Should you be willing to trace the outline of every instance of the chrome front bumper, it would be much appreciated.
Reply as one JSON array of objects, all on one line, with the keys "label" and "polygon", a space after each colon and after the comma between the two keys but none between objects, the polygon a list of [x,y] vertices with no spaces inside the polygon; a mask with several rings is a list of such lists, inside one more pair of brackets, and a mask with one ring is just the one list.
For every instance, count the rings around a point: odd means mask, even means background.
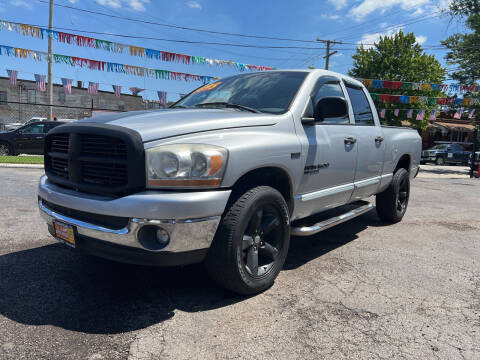
[{"label": "chrome front bumper", "polygon": [[[209,248],[211,244],[230,194],[229,190],[182,193],[170,192],[146,192],[114,199],[79,193],[72,190],[61,188],[50,182],[44,175],[39,182],[39,204],[40,213],[52,230],[54,220],[75,226],[78,237],[99,240],[111,244],[154,253],[181,253]],[[44,201],[74,210],[101,215],[116,216],[128,218],[128,222],[126,226],[120,229],[113,229],[83,221],[59,212],[48,207]],[[162,227],[170,234],[170,240],[168,245],[160,250],[150,250],[146,248],[138,241],[137,236],[140,229],[147,225],[153,225]],[[206,216],[194,216],[202,212]]]},{"label": "chrome front bumper", "polygon": [[[42,218],[46,221],[48,225],[53,226],[53,221],[58,221],[75,226],[78,236],[90,238],[103,241],[122,246],[137,248],[148,251],[161,252],[184,252],[209,248],[214,236],[220,220],[220,216],[214,216],[206,218],[191,219],[185,220],[159,220],[131,218],[126,226],[121,229],[111,229],[86,222],[63,215],[48,208],[39,199],[39,207]],[[164,248],[160,250],[151,250],[146,248],[141,245],[137,238],[137,234],[141,227],[146,225],[151,225],[160,226],[169,232],[170,238],[169,244]]]}]

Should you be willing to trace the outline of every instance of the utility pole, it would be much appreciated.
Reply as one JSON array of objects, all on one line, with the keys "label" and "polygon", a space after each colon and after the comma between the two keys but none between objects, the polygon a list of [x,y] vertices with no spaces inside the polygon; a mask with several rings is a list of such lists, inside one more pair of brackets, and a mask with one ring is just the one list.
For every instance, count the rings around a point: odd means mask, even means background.
[{"label": "utility pole", "polygon": [[48,117],[48,121],[53,119],[53,89],[52,68],[52,56],[53,58],[52,51],[53,44],[52,46],[53,15],[53,0],[49,0],[49,23],[48,46],[48,98],[49,106]]},{"label": "utility pole", "polygon": [[336,51],[330,52],[331,45],[334,44],[342,44],[342,42],[335,41],[331,40],[325,40],[317,38],[316,40],[319,42],[325,43],[326,45],[326,54],[323,58],[325,59],[325,70],[328,70],[329,68],[329,58],[333,55],[337,53],[339,51]]}]

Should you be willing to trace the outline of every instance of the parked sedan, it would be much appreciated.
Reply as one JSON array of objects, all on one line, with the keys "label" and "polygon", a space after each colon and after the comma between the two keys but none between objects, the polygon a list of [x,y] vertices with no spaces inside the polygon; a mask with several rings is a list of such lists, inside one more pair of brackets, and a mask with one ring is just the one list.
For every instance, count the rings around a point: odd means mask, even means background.
[{"label": "parked sedan", "polygon": [[29,154],[43,154],[44,137],[49,130],[64,123],[65,122],[53,121],[42,121],[28,124],[11,131],[0,133],[0,156],[8,155]]},{"label": "parked sedan", "polygon": [[433,147],[427,150],[422,151],[421,158],[421,163],[433,162],[438,165],[451,164],[462,164],[467,165],[469,160],[470,153],[469,151],[465,151],[461,144],[452,143],[450,144],[440,144]]}]

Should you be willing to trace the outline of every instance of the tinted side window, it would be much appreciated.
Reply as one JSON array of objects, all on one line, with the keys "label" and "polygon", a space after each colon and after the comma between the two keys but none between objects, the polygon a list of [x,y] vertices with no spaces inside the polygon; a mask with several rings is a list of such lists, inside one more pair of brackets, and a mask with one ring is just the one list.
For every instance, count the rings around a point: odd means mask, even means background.
[{"label": "tinted side window", "polygon": [[42,134],[46,132],[46,125],[44,124],[35,124],[27,127],[22,130],[22,133],[27,134]]},{"label": "tinted side window", "polygon": [[355,120],[355,125],[368,125],[372,126],[375,125],[373,115],[367,98],[365,94],[361,88],[351,87],[347,85],[346,87],[352,104]]},{"label": "tinted side window", "polygon": [[[326,83],[320,86],[320,87],[315,95],[313,103],[317,104],[320,99],[327,97],[340,97],[344,98],[345,96],[341,87],[339,83],[335,82],[330,83]],[[344,117],[340,118],[326,118],[319,124],[349,124],[350,122],[348,117]]]}]

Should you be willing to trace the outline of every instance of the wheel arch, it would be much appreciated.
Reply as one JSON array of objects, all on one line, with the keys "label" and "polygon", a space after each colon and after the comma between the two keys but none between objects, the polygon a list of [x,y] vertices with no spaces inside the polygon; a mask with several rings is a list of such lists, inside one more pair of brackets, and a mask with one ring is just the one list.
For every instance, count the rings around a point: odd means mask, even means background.
[{"label": "wheel arch", "polygon": [[412,162],[412,158],[410,154],[403,154],[399,159],[395,167],[394,172],[395,173],[398,169],[403,168],[408,172],[410,173],[411,166]]},{"label": "wheel arch", "polygon": [[232,187],[232,193],[229,200],[229,205],[244,193],[250,189],[257,186],[269,186],[280,192],[286,201],[291,216],[294,207],[293,192],[293,183],[292,178],[288,172],[288,171],[281,167],[277,166],[265,166],[249,170],[238,178]]}]

